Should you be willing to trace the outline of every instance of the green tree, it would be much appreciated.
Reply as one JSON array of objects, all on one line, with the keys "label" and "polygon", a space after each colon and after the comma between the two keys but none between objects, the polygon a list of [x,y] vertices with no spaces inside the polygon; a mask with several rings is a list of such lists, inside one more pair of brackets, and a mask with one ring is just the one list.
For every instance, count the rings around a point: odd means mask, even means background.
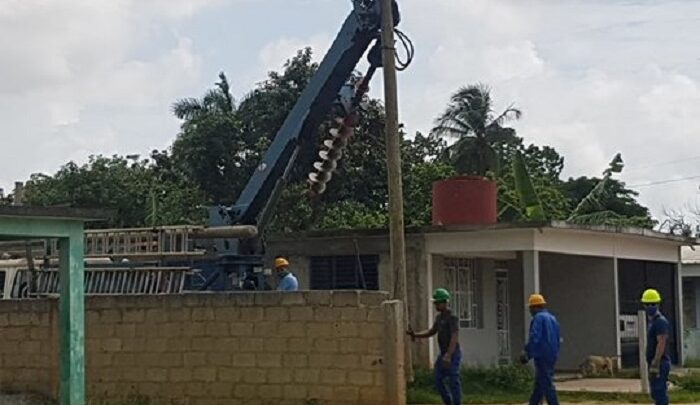
[{"label": "green tree", "polygon": [[457,139],[455,143],[446,149],[448,157],[460,174],[486,176],[489,172],[496,174],[499,170],[499,160],[496,150],[496,145],[500,143],[509,143],[515,139],[515,131],[511,128],[502,126],[508,121],[520,119],[521,111],[511,106],[499,114],[495,114],[489,88],[480,84],[460,88],[453,94],[445,111],[436,121],[436,127],[432,130],[438,134]]}]

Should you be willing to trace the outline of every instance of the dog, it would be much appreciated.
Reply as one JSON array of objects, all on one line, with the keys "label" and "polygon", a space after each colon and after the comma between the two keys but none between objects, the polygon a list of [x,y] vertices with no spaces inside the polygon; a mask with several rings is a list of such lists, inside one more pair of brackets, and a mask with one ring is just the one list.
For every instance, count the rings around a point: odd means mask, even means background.
[{"label": "dog", "polygon": [[611,377],[614,376],[614,372],[617,367],[617,360],[620,356],[594,356],[592,355],[585,358],[585,359],[579,366],[579,370],[583,376],[596,376],[604,372],[609,373]]}]

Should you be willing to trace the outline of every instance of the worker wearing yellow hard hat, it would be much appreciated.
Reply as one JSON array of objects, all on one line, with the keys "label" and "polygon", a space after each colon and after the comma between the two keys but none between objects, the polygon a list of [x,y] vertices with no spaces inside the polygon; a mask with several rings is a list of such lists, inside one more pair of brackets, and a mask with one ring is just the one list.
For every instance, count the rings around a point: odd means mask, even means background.
[{"label": "worker wearing yellow hard hat", "polygon": [[643,292],[641,302],[644,307],[649,321],[646,352],[646,358],[649,369],[649,378],[651,395],[657,405],[667,405],[669,401],[667,389],[668,378],[670,371],[670,358],[668,350],[668,342],[671,328],[668,321],[661,312],[659,308],[662,301],[661,293],[654,289],[648,289]]},{"label": "worker wearing yellow hard hat", "polygon": [[282,291],[294,291],[298,290],[298,281],[296,277],[292,273],[289,269],[290,263],[286,258],[280,256],[274,259],[274,266],[278,276],[279,280],[277,290]]},{"label": "worker wearing yellow hard hat", "polygon": [[547,303],[543,295],[539,294],[531,294],[528,300],[528,304],[532,317],[530,325],[528,341],[524,350],[520,357],[521,363],[525,364],[532,358],[534,362],[536,371],[536,378],[532,394],[529,401],[530,405],[539,405],[545,398],[549,405],[559,405],[554,380],[554,369],[558,358],[560,346],[560,328],[556,317],[545,308]]}]

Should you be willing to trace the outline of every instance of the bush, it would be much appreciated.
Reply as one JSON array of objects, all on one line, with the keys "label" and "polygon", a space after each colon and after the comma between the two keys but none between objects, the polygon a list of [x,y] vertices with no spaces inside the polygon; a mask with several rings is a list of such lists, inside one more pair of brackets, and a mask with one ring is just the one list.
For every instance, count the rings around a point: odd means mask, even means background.
[{"label": "bush", "polygon": [[690,373],[685,375],[679,376],[671,376],[670,379],[673,383],[681,388],[681,389],[692,392],[700,392],[700,374],[696,373]]}]

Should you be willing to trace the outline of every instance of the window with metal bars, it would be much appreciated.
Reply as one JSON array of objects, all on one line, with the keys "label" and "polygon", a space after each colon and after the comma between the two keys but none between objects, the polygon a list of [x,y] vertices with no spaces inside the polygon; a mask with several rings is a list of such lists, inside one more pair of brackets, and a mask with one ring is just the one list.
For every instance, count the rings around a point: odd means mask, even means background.
[{"label": "window with metal bars", "polygon": [[466,328],[477,329],[482,327],[481,314],[480,277],[478,263],[477,259],[453,258],[444,258],[444,266],[445,284],[450,291],[453,298],[451,303],[452,309],[458,317],[461,328]]},{"label": "window with metal bars", "polygon": [[378,290],[378,271],[379,255],[348,255],[346,256],[314,256],[310,257],[310,289],[315,290],[348,289],[357,289]]}]

